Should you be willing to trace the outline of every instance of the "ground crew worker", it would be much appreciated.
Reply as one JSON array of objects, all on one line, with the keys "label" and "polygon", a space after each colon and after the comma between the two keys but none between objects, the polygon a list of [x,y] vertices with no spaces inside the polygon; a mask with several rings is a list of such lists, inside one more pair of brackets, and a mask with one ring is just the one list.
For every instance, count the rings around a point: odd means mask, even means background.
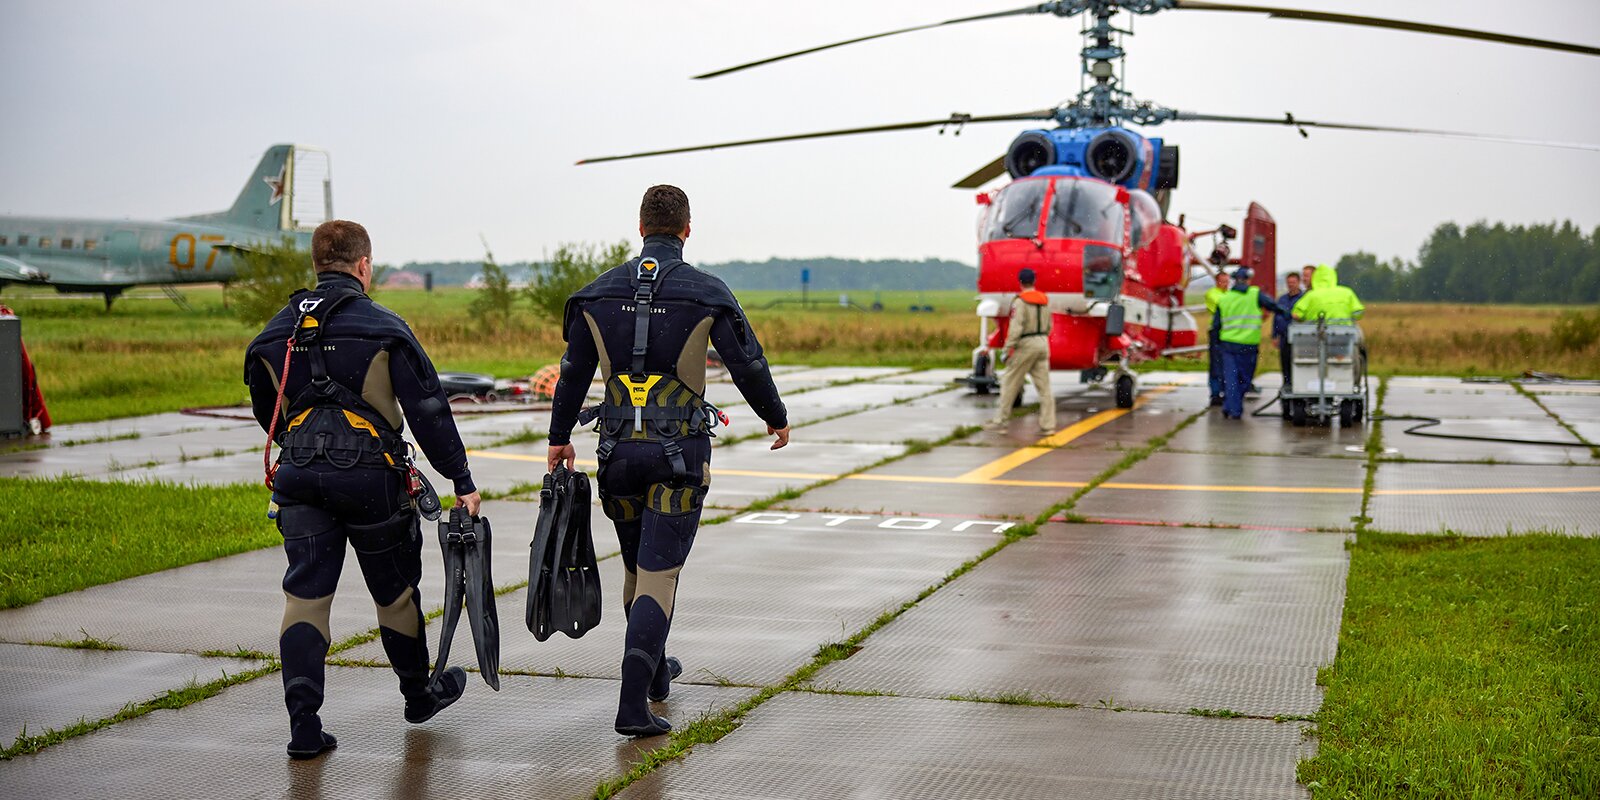
[{"label": "ground crew worker", "polygon": [[[371,244],[365,228],[353,222],[335,219],[319,226],[312,236],[312,258],[318,277],[316,289],[297,291],[248,348],[243,372],[256,418],[282,448],[276,469],[267,476],[289,565],[283,581],[286,603],[279,644],[291,733],[288,755],[308,759],[336,746],[335,737],[323,731],[319,713],[324,693],[324,661],[331,641],[328,617],[349,542],[377,607],[382,644],[399,680],[407,722],[422,723],[462,695],[467,676],[457,666],[431,684],[419,587],[422,543],[419,517],[409,482],[409,445],[401,438],[406,422],[432,465],[451,481],[459,503],[476,515],[480,502],[445,394],[432,363],[402,318],[366,297],[372,275]],[[291,333],[295,338],[292,357],[285,359]]]},{"label": "ground crew worker", "polygon": [[1229,287],[1228,274],[1219,270],[1214,279],[1216,284],[1205,292],[1204,299],[1205,305],[1211,317],[1208,336],[1208,381],[1211,406],[1221,406],[1223,399],[1223,366],[1221,352],[1219,348],[1221,321],[1217,305]]},{"label": "ground crew worker", "polygon": [[1221,320],[1219,349],[1223,357],[1224,387],[1223,415],[1226,419],[1242,419],[1244,395],[1251,389],[1261,336],[1261,311],[1267,311],[1276,315],[1283,314],[1271,297],[1261,294],[1259,287],[1250,284],[1250,269],[1240,266],[1233,274],[1231,288],[1217,301],[1217,314]]},{"label": "ground crew worker", "polygon": [[1277,298],[1278,309],[1283,313],[1274,316],[1272,334],[1279,352],[1282,381],[1281,391],[1291,391],[1292,365],[1291,347],[1288,337],[1288,327],[1291,320],[1290,314],[1298,301],[1305,293],[1302,288],[1301,276],[1300,272],[1290,272],[1285,277],[1285,292]]},{"label": "ground crew worker", "polygon": [[1337,273],[1334,267],[1323,264],[1316,267],[1312,279],[1311,289],[1295,305],[1292,312],[1294,319],[1313,322],[1323,317],[1331,324],[1354,324],[1364,314],[1364,306],[1352,289],[1337,284]]},{"label": "ground crew worker", "polygon": [[1040,398],[1040,431],[1046,434],[1054,433],[1057,425],[1056,407],[1050,385],[1049,373],[1050,363],[1049,338],[1052,329],[1053,317],[1046,294],[1035,289],[1036,274],[1032,269],[1024,268],[1019,271],[1020,294],[1011,303],[1007,337],[1005,342],[1006,368],[1002,376],[1000,399],[990,427],[1004,428],[1017,399],[1021,395],[1023,378],[1029,378]]},{"label": "ground crew worker", "polygon": [[[789,441],[788,417],[756,336],[726,283],[683,262],[681,249],[690,232],[690,207],[683,190],[663,184],[646,190],[641,204],[639,231],[645,242],[640,256],[603,274],[568,300],[564,322],[567,347],[555,393],[549,435],[548,466],[572,465],[576,454],[570,438],[575,423],[599,419],[597,484],[603,511],[616,527],[626,574],[622,597],[627,629],[615,730],[627,736],[652,736],[669,732],[671,723],[652,712],[648,702],[664,700],[682,665],[664,654],[679,576],[692,545],[710,479],[711,431],[722,415],[704,399],[707,348],[714,345],[736,387],[776,439],[771,449],[783,448]],[[581,409],[597,367],[605,380],[604,400],[596,408]]]}]

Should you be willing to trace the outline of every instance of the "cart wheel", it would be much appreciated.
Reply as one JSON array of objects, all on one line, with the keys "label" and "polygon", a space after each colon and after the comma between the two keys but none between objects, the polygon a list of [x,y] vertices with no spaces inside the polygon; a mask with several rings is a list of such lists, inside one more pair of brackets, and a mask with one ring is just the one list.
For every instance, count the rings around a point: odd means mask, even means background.
[{"label": "cart wheel", "polygon": [[1281,418],[1286,421],[1291,419],[1291,406],[1295,401],[1280,397],[1278,402],[1280,409]]},{"label": "cart wheel", "polygon": [[1131,375],[1123,374],[1117,378],[1115,386],[1116,404],[1118,408],[1128,409],[1133,407],[1135,394],[1134,389],[1134,380]]},{"label": "cart wheel", "polygon": [[1356,409],[1356,401],[1350,400],[1345,400],[1340,402],[1339,416],[1339,420],[1341,428],[1348,428],[1353,427],[1355,421],[1359,418]]},{"label": "cart wheel", "polygon": [[1365,417],[1365,401],[1360,399],[1352,401],[1355,409],[1354,414],[1355,421],[1362,421]]},{"label": "cart wheel", "polygon": [[1305,401],[1299,399],[1291,401],[1290,416],[1292,422],[1295,427],[1305,427],[1307,424],[1307,412]]}]

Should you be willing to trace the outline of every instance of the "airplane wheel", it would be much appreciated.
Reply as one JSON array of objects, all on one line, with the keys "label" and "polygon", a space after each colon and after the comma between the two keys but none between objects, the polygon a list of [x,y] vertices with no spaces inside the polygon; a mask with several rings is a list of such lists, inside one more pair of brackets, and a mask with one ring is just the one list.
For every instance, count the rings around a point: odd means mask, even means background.
[{"label": "airplane wheel", "polygon": [[1132,408],[1135,396],[1134,385],[1134,380],[1131,375],[1124,374],[1118,377],[1115,384],[1116,404],[1118,408]]},{"label": "airplane wheel", "polygon": [[1304,400],[1295,400],[1291,402],[1290,417],[1292,422],[1295,427],[1305,427],[1308,423],[1306,406]]},{"label": "airplane wheel", "polygon": [[1359,417],[1356,408],[1356,401],[1348,400],[1343,400],[1340,405],[1339,416],[1340,426],[1343,428],[1351,428]]}]

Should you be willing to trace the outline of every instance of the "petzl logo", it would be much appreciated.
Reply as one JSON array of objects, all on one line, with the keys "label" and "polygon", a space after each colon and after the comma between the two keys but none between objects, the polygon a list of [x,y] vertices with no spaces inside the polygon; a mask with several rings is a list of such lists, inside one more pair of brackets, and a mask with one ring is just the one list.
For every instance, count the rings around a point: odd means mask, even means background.
[{"label": "petzl logo", "polygon": [[323,298],[313,298],[300,301],[298,308],[301,313],[309,313],[315,309],[323,300]]},{"label": "petzl logo", "polygon": [[658,262],[653,259],[647,259],[641,262],[641,269],[648,272],[652,272],[658,267]]}]

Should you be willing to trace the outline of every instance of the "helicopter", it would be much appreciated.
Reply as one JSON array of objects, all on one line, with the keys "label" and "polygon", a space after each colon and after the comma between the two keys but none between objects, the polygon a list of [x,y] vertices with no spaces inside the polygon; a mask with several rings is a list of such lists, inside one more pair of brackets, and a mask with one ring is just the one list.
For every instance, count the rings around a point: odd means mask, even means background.
[{"label": "helicopter", "polygon": [[[1133,130],[1177,121],[1289,126],[1306,138],[1310,128],[1406,134],[1600,152],[1600,145],[1515,138],[1456,131],[1310,120],[1287,113],[1280,117],[1209,114],[1177,109],[1135,98],[1123,85],[1121,71],[1130,32],[1113,24],[1117,14],[1146,15],[1178,10],[1260,14],[1273,18],[1392,29],[1600,57],[1600,47],[1417,22],[1358,15],[1190,0],[1056,0],[1018,8],[957,18],[852,38],[695,75],[694,80],[710,79],[852,44],[953,25],[1027,15],[1081,18],[1080,91],[1074,98],[1050,108],[996,115],[953,114],[938,119],[779,136],[583,159],[580,165],[761,144],[933,128],[959,131],[968,124],[1052,121],[1056,127],[1024,129],[1002,155],[952,185],[973,191],[1005,175],[1013,179],[1001,189],[979,192],[978,292],[979,342],[972,354],[972,373],[961,380],[978,394],[995,389],[995,355],[1006,338],[1010,300],[1019,292],[1018,270],[1031,267],[1055,317],[1049,341],[1051,369],[1079,371],[1081,382],[1113,390],[1118,408],[1132,408],[1137,395],[1137,363],[1199,351],[1197,324],[1183,297],[1191,276],[1235,265],[1249,266],[1253,283],[1270,296],[1276,290],[1276,222],[1264,207],[1252,201],[1241,226],[1192,232],[1167,220],[1172,191],[1179,187],[1179,146]],[[1196,244],[1209,237],[1213,246],[1208,258],[1197,255]],[[1231,254],[1234,239],[1239,239],[1240,255]]]}]

